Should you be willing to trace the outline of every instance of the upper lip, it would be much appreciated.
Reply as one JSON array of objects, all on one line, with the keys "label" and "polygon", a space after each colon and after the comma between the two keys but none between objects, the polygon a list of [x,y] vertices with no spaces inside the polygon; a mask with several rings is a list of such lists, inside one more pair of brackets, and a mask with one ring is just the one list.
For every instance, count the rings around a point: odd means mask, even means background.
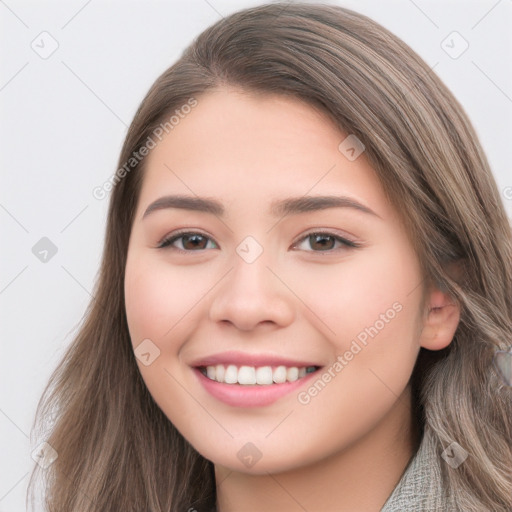
[{"label": "upper lip", "polygon": [[251,354],[238,351],[228,351],[196,359],[189,364],[193,367],[202,367],[213,366],[219,364],[228,365],[230,364],[238,366],[252,366],[256,367],[269,366],[308,367],[313,366],[321,366],[313,362],[288,358],[276,355],[268,354]]}]

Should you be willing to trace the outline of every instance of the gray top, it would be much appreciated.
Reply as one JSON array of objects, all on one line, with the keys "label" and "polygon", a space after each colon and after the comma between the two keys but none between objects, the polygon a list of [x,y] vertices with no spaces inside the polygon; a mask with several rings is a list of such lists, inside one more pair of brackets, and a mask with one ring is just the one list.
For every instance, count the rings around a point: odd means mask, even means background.
[{"label": "gray top", "polygon": [[[380,512],[436,512],[441,511],[452,512],[458,510],[453,500],[443,494],[442,486],[441,459],[431,450],[423,439],[417,451],[406,468],[399,482],[386,502]],[[434,468],[434,478],[429,477],[431,471],[426,468]]]}]

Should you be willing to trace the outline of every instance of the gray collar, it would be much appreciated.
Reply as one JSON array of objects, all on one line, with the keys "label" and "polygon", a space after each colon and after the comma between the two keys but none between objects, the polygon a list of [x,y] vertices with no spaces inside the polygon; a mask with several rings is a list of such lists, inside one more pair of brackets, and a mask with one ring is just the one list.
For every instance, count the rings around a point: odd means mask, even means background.
[{"label": "gray collar", "polygon": [[[440,465],[442,461],[431,444],[427,443],[424,436],[416,454],[412,457],[399,482],[384,505],[380,512],[436,512],[440,510],[454,512],[457,508],[452,500],[443,494],[442,483],[442,469]],[[432,469],[434,478],[430,477]]]}]

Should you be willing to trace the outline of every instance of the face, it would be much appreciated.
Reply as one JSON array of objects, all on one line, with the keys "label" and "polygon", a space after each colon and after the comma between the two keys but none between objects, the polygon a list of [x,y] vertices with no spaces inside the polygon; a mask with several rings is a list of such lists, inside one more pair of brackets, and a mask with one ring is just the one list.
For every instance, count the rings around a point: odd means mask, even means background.
[{"label": "face", "polygon": [[407,387],[420,346],[418,339],[422,328],[422,278],[418,260],[396,212],[388,200],[364,152],[350,151],[350,139],[338,130],[325,115],[297,100],[276,96],[257,96],[230,89],[217,89],[197,98],[198,103],[148,154],[143,184],[130,239],[125,278],[125,296],[128,325],[140,372],[149,390],[162,411],[199,453],[220,466],[257,474],[287,470],[315,462],[345,449],[372,431],[392,410]]}]

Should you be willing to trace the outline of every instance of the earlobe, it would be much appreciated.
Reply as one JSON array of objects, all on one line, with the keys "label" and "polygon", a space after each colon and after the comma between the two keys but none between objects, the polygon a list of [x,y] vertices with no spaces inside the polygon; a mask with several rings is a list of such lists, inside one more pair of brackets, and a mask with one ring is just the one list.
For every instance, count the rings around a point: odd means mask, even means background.
[{"label": "earlobe", "polygon": [[460,319],[460,305],[447,294],[437,289],[429,293],[426,303],[426,309],[424,319],[423,329],[420,336],[420,346],[429,350],[440,350],[446,348],[451,342],[458,326]]}]

